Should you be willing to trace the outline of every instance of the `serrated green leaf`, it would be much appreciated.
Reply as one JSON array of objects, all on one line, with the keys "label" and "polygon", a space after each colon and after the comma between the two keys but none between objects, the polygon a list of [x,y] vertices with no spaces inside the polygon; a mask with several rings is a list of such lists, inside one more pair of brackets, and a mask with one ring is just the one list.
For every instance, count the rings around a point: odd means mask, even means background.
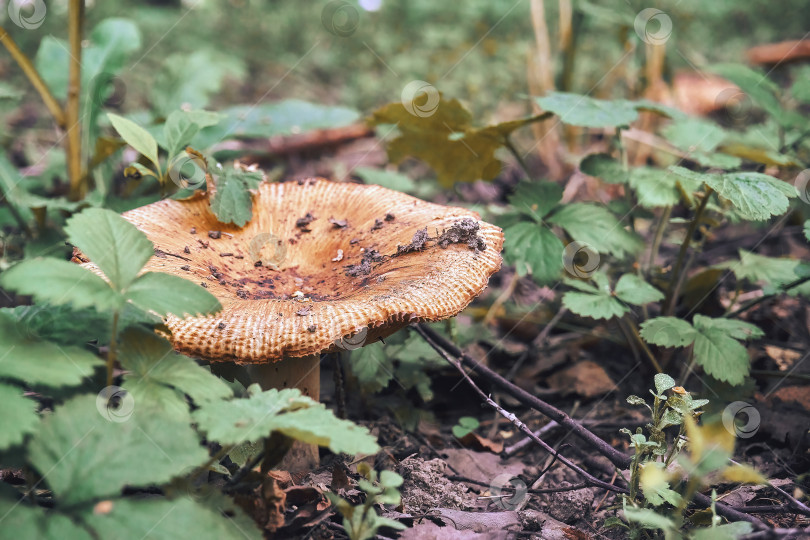
[{"label": "serrated green leaf", "polygon": [[387,386],[393,377],[394,366],[392,360],[386,353],[381,343],[378,342],[367,345],[359,349],[352,351],[350,366],[351,371],[358,380],[360,384],[366,392],[373,393],[378,392]]},{"label": "serrated green leaf", "polygon": [[160,166],[158,158],[158,148],[157,143],[153,136],[145,129],[134,122],[121,116],[111,113],[107,113],[108,118],[115,129],[124,141],[149,160],[160,170]]},{"label": "serrated green leaf", "polygon": [[[114,538],[122,540],[142,540],[146,538],[158,540],[174,540],[180,535],[186,538],[210,538],[260,540],[262,535],[253,522],[240,515],[238,521],[218,508],[210,508],[187,498],[174,499],[153,498],[140,500],[134,499],[113,499],[108,512],[94,512],[92,508],[85,509],[81,515],[81,520],[95,532],[97,538]],[[241,508],[231,507],[227,511],[241,513]]]},{"label": "serrated green leaf", "polygon": [[521,276],[530,274],[537,284],[547,284],[559,279],[563,267],[562,258],[564,246],[558,237],[545,226],[536,223],[522,222],[507,228],[504,232],[504,256],[507,262],[515,265],[517,273]]},{"label": "serrated green leaf", "polygon": [[65,230],[71,243],[79,248],[104,274],[118,290],[126,288],[135,278],[139,272],[154,253],[154,247],[147,237],[132,224],[113,211],[97,208],[90,208],[70,218],[65,226]]},{"label": "serrated green leaf", "polygon": [[733,319],[721,318],[712,318],[697,314],[694,318],[693,322],[695,329],[716,329],[724,332],[736,339],[743,340],[760,338],[764,336],[764,332],[758,327],[750,323]]},{"label": "serrated green leaf", "polygon": [[226,444],[238,444],[248,441],[256,441],[276,431],[303,442],[328,447],[334,452],[357,453],[375,453],[378,449],[375,439],[366,428],[338,418],[322,404],[302,395],[298,389],[270,390],[262,392],[256,384],[249,388],[250,398],[204,403],[192,416],[211,439]]},{"label": "serrated green leaf", "polygon": [[630,124],[638,118],[638,113],[635,106],[632,102],[621,100],[608,101],[591,98],[583,95],[561,92],[552,92],[543,97],[534,98],[536,102],[544,109],[558,115],[563,123],[578,126],[595,128],[625,126]]},{"label": "serrated green leaf", "polygon": [[659,373],[654,376],[654,384],[656,391],[659,395],[663,395],[663,393],[676,385],[676,381],[672,377],[667,374],[663,373]]},{"label": "serrated green leaf", "polygon": [[50,540],[89,540],[93,538],[85,529],[74,523],[70,516],[60,513],[54,509],[47,510],[39,506],[34,506],[15,500],[0,498],[0,516],[3,516],[3,526],[4,532],[13,531],[14,538],[25,539]]},{"label": "serrated green leaf", "polygon": [[23,396],[23,389],[11,385],[0,383],[0,401],[3,407],[3,428],[0,432],[0,450],[22,443],[26,434],[34,432],[39,423],[39,418],[36,412],[37,406],[36,402]]},{"label": "serrated green leaf", "polygon": [[664,170],[650,167],[639,167],[631,170],[629,177],[629,184],[634,189],[640,205],[646,208],[652,208],[675,205],[681,198],[676,186],[678,177]]},{"label": "serrated green leaf", "polygon": [[216,175],[216,191],[211,201],[211,208],[218,220],[224,223],[233,223],[239,227],[243,226],[252,219],[252,206],[253,202],[250,189],[255,189],[261,179],[261,173],[250,172],[229,168]]},{"label": "serrated green leaf", "polygon": [[588,175],[600,178],[606,182],[615,184],[628,182],[628,171],[625,170],[620,163],[609,155],[604,153],[597,153],[595,154],[590,154],[580,161],[579,167],[582,172]]},{"label": "serrated green leaf", "polygon": [[145,311],[151,311],[162,316],[170,314],[180,317],[211,314],[220,310],[222,306],[216,297],[196,283],[174,275],[157,272],[146,272],[137,278],[128,288],[125,294],[126,299]]},{"label": "serrated green leaf", "polygon": [[[740,249],[739,254],[740,260],[721,263],[714,266],[716,268],[725,268],[731,270],[739,280],[747,280],[753,283],[765,283],[777,288],[799,279],[802,268],[802,263],[795,259],[770,257],[756,254]],[[809,284],[792,289],[790,292],[808,295],[810,291]]]},{"label": "serrated green leaf", "polygon": [[123,300],[120,294],[113,290],[107,282],[87,269],[73,263],[58,259],[48,258],[36,258],[22,261],[4,272],[0,277],[0,284],[5,289],[15,291],[20,294],[33,296],[37,301],[58,305],[69,304],[77,308],[92,306],[99,310],[115,309],[121,305]]},{"label": "serrated green leaf", "polygon": [[742,384],[749,371],[749,358],[746,348],[737,340],[749,337],[755,337],[760,330],[756,327],[747,323],[725,319],[713,319],[697,314],[694,319],[694,326],[696,333],[693,351],[696,362],[703,367],[706,372],[717,379],[733,385]]},{"label": "serrated green leaf", "polygon": [[127,372],[124,377],[124,386],[132,395],[137,403],[149,400],[159,404],[161,408],[171,412],[177,418],[188,417],[188,406],[183,394],[187,394],[198,404],[213,400],[231,397],[233,392],[225,383],[189,358],[175,353],[170,343],[154,333],[138,328],[130,328],[121,336],[120,360]]},{"label": "serrated green leaf", "polygon": [[663,136],[676,147],[685,150],[700,150],[704,152],[712,152],[722,143],[726,136],[725,130],[713,122],[695,117],[685,117],[671,123],[662,129]]},{"label": "serrated green leaf", "polygon": [[618,300],[612,296],[601,294],[591,294],[579,292],[569,291],[563,295],[562,302],[572,312],[585,317],[590,317],[596,319],[610,319],[614,317],[621,317],[630,310]]},{"label": "serrated green leaf", "polygon": [[609,253],[617,257],[621,258],[628,254],[636,253],[642,249],[644,244],[639,236],[626,230],[615,216],[607,209],[599,205],[587,203],[572,203],[564,206],[554,212],[547,220],[565,229],[574,240],[587,243],[595,250],[600,253]]},{"label": "serrated green leaf", "polygon": [[518,184],[513,195],[509,196],[509,203],[515,208],[523,212],[540,223],[547,213],[558,204],[562,197],[563,189],[561,185],[550,182],[524,182]]},{"label": "serrated green leaf", "polygon": [[646,342],[665,347],[685,347],[692,343],[695,339],[696,333],[692,325],[686,321],[673,317],[659,317],[645,321],[640,327],[640,335]]},{"label": "serrated green leaf", "polygon": [[614,290],[616,296],[621,300],[636,305],[641,305],[662,300],[665,296],[660,291],[635,274],[624,274],[617,282]]},{"label": "serrated green leaf", "polygon": [[734,83],[757,104],[781,124],[788,125],[788,116],[780,104],[777,96],[779,91],[779,87],[762,72],[741,64],[719,64],[709,67],[710,71]]},{"label": "serrated green leaf", "polygon": [[7,313],[0,313],[0,341],[6,350],[0,354],[0,378],[14,379],[34,385],[42,385],[50,387],[70,386],[80,384],[83,379],[92,375],[95,368],[103,362],[92,353],[78,347],[62,346],[46,341],[40,341],[30,336],[26,336],[26,328],[12,319]]},{"label": "serrated green leaf", "polygon": [[208,452],[201,446],[197,435],[187,422],[164,418],[146,403],[134,403],[131,417],[120,416],[111,421],[103,415],[106,409],[103,397],[99,407],[97,395],[82,395],[67,401],[44,420],[29,445],[30,462],[43,476],[62,504],[70,505],[119,494],[124,486],[144,486],[168,481],[172,477],[203,463],[208,459]]},{"label": "serrated green leaf", "polygon": [[738,521],[724,524],[709,528],[702,528],[693,530],[690,537],[691,540],[737,540],[754,531],[752,524],[744,521]]},{"label": "serrated green leaf", "polygon": [[359,167],[354,169],[353,174],[357,175],[367,184],[374,184],[397,191],[407,193],[411,193],[415,191],[417,185],[409,177],[399,172],[365,167]]}]

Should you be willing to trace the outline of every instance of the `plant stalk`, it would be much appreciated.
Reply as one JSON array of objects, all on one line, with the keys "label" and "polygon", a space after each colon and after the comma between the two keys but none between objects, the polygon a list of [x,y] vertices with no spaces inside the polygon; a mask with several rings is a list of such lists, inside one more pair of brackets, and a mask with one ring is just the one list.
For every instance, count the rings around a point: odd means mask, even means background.
[{"label": "plant stalk", "polygon": [[86,192],[85,182],[83,176],[81,141],[81,133],[79,116],[80,110],[81,62],[81,52],[82,30],[84,15],[84,0],[69,0],[68,19],[69,49],[70,57],[68,91],[65,112],[65,126],[67,130],[66,153],[68,172],[70,184],[70,199],[75,200],[80,200]]},{"label": "plant stalk", "polygon": [[57,124],[60,128],[64,128],[66,124],[65,114],[61,106],[52,94],[37,70],[27,55],[22,52],[11,37],[4,28],[0,27],[0,41],[6,48],[12,57],[19,66],[34,88],[38,93]]},{"label": "plant stalk", "polygon": [[120,311],[116,310],[113,315],[112,328],[112,333],[107,358],[107,373],[106,386],[111,386],[113,382],[113,373],[116,360],[117,338],[119,319]]}]

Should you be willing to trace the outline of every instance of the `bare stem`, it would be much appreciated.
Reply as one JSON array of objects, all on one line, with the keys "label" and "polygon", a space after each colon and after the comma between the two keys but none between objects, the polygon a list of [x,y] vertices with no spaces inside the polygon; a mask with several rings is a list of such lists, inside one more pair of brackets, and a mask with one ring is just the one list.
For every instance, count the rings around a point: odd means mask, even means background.
[{"label": "bare stem", "polygon": [[113,382],[113,373],[116,360],[117,338],[119,319],[119,310],[116,310],[113,315],[112,327],[112,331],[108,353],[107,358],[107,386],[111,386]]},{"label": "bare stem", "polygon": [[68,10],[70,61],[67,100],[65,111],[65,126],[67,130],[66,152],[71,199],[78,200],[83,197],[86,189],[83,176],[81,145],[81,133],[79,116],[80,106],[81,68],[81,51],[82,29],[84,17],[84,0],[70,0]]},{"label": "bare stem", "polygon": [[6,48],[39,94],[50,113],[59,127],[64,128],[66,123],[64,111],[49,89],[37,70],[27,55],[22,52],[11,37],[4,28],[0,27],[0,41]]}]

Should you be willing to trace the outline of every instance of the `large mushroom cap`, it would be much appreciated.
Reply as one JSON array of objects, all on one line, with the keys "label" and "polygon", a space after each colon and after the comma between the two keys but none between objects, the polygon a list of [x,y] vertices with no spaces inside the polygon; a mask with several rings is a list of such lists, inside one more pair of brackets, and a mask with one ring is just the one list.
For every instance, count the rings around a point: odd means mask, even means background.
[{"label": "large mushroom cap", "polygon": [[164,200],[122,214],[155,243],[155,253],[144,269],[172,273],[202,284],[223,303],[223,310],[212,317],[167,318],[175,348],[182,353],[211,360],[244,363],[266,363],[286,356],[299,357],[339,348],[354,348],[389,335],[413,320],[434,321],[456,315],[486,287],[489,277],[501,267],[502,231],[467,209],[432,204],[379,186],[341,183],[317,179],[299,182],[263,183],[253,197],[253,217],[243,228],[219,222],[209,207],[208,194],[181,201]]}]

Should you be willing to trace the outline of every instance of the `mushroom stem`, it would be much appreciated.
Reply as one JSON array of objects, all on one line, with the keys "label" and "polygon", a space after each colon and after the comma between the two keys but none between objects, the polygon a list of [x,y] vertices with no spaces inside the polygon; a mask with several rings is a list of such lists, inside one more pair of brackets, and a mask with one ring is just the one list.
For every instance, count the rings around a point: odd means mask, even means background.
[{"label": "mushroom stem", "polygon": [[[252,381],[258,383],[263,390],[293,388],[299,389],[303,395],[319,402],[320,390],[320,354],[297,358],[286,357],[280,361],[274,363],[256,364],[247,366],[247,371]],[[295,441],[287,454],[276,467],[291,472],[300,472],[311,471],[319,465],[318,446]]]}]

